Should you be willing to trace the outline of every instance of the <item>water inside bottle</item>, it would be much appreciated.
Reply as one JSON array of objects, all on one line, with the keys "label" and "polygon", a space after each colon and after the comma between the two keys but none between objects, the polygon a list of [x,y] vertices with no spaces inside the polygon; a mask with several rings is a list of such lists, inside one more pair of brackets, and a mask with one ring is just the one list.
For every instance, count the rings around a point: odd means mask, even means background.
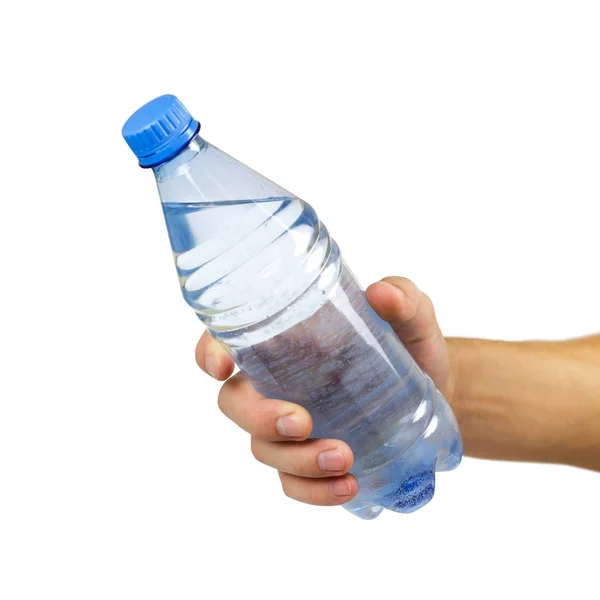
[{"label": "water inside bottle", "polygon": [[[163,207],[180,280],[185,297],[203,320],[209,319],[209,327],[217,323],[216,333],[230,346],[236,362],[252,379],[259,391],[268,396],[303,404],[313,416],[315,437],[332,437],[347,440],[355,454],[354,474],[361,475],[381,468],[397,458],[424,432],[433,415],[435,395],[428,388],[428,382],[391,330],[370,308],[361,289],[342,263],[336,246],[310,206],[295,198],[279,197],[260,200],[181,203],[165,203]],[[331,267],[335,274],[321,282],[323,271]],[[253,328],[260,330],[245,335],[238,332]],[[274,318],[283,309],[284,317]]]}]

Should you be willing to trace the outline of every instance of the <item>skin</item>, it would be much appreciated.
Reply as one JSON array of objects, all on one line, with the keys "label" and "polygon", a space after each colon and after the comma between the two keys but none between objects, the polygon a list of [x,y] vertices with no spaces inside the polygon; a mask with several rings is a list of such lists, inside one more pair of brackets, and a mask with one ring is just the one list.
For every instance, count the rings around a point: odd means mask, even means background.
[{"label": "skin", "polygon": [[[428,373],[452,406],[460,426],[466,455],[489,459],[557,463],[600,471],[600,335],[560,342],[506,342],[474,339],[444,338],[437,322],[432,301],[410,281],[400,277],[389,277],[370,286],[366,291],[368,301],[376,312],[389,323],[421,368]],[[196,359],[200,368],[216,379],[224,382],[219,395],[219,407],[224,414],[251,435],[251,448],[255,459],[278,470],[284,494],[299,501],[319,505],[339,505],[352,499],[358,491],[357,480],[350,474],[353,458],[351,449],[341,440],[309,439],[312,425],[309,413],[301,406],[285,401],[268,399],[256,392],[242,372],[232,376],[234,363],[223,347],[205,331],[196,347]]]}]

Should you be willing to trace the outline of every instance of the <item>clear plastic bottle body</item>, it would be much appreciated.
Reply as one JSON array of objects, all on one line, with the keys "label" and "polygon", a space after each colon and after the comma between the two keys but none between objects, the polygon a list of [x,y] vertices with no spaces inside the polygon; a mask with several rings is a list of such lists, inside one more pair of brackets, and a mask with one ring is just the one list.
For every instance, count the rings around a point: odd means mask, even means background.
[{"label": "clear plastic bottle body", "polygon": [[360,495],[345,507],[363,518],[374,518],[383,507],[407,513],[425,504],[433,495],[434,471],[457,467],[462,453],[460,434],[450,409],[429,378],[420,370],[391,329],[369,306],[362,290],[342,260],[337,245],[310,206],[196,136],[180,155],[154,169],[184,298],[217,339],[225,344],[240,368],[264,396],[292,401],[307,407],[314,421],[313,437],[343,438],[353,450],[355,457],[352,473],[359,479]]}]

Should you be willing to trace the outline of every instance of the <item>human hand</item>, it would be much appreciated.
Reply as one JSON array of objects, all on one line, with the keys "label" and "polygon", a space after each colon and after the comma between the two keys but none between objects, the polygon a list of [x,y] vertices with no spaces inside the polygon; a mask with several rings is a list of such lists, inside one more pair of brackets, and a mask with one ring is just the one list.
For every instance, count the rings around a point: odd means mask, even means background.
[{"label": "human hand", "polygon": [[[254,457],[259,461],[278,470],[284,492],[291,498],[307,503],[321,505],[338,505],[350,501],[358,491],[357,481],[350,473],[353,457],[350,447],[340,440],[322,439],[308,439],[312,428],[311,416],[303,407],[287,401],[268,399],[253,389],[248,379],[241,372],[231,377],[235,365],[221,344],[205,332],[199,340],[196,350],[196,360],[200,368],[216,379],[225,382],[219,394],[219,407],[223,413],[251,435],[251,447]],[[445,397],[450,400],[454,389],[454,383],[447,344],[439,328],[431,300],[410,281],[400,277],[389,277],[370,286],[366,291],[368,301],[380,317],[388,321],[404,345],[422,369],[428,374]]]}]

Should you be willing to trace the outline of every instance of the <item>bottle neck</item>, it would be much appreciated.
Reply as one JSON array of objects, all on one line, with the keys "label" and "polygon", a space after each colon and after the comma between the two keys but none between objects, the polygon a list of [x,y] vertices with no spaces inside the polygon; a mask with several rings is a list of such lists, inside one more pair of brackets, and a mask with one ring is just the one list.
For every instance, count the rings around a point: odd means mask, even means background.
[{"label": "bottle neck", "polygon": [[195,159],[201,152],[207,148],[209,144],[197,134],[183,150],[167,161],[152,168],[153,172],[158,183],[171,179],[181,173],[191,161]]}]

